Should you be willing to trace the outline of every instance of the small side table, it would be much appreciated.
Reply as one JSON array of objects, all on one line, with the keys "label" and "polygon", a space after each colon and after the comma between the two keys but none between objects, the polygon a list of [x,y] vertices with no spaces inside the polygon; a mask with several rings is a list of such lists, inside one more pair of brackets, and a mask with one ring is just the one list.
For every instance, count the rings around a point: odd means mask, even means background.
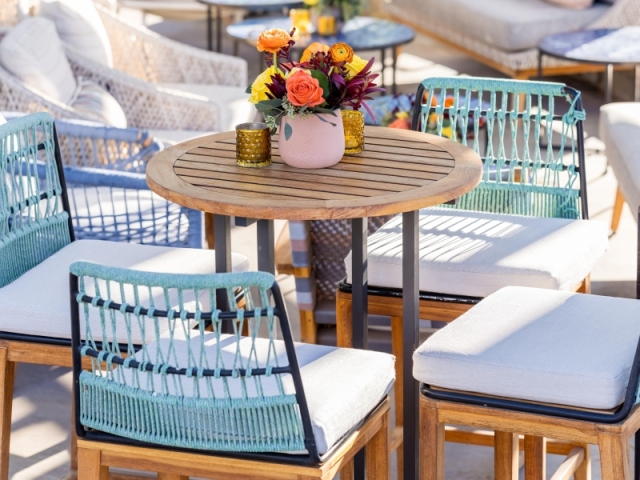
[{"label": "small side table", "polygon": [[635,66],[635,101],[640,101],[640,27],[632,26],[618,29],[598,29],[556,34],[544,37],[538,46],[539,54],[538,74],[542,77],[542,57],[545,55],[566,60],[592,64],[606,65],[606,84],[605,103],[611,103],[613,95],[613,75],[615,66]]},{"label": "small side table", "polygon": [[[380,51],[383,68],[381,79],[384,87],[384,73],[387,49],[391,49],[392,57],[392,74],[391,93],[396,94],[396,68],[398,47],[412,42],[416,36],[414,30],[407,26],[392,21],[368,17],[357,17],[345,23],[338,35],[327,37],[314,33],[305,36],[296,41],[294,49],[298,51],[304,50],[311,42],[319,42],[331,45],[340,42],[349,44],[355,51],[376,50]],[[255,44],[261,32],[268,29],[277,28],[289,31],[291,27],[291,20],[287,17],[278,16],[250,19],[230,25],[227,29],[227,33],[234,38]]]}]

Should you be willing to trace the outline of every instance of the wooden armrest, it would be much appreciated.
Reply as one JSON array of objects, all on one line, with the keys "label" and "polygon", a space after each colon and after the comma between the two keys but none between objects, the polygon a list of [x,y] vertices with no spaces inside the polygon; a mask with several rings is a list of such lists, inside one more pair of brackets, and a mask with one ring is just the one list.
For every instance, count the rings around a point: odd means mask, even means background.
[{"label": "wooden armrest", "polygon": [[277,240],[275,248],[275,258],[277,273],[288,275],[294,274],[294,269],[292,259],[292,251],[288,223],[281,232]]}]

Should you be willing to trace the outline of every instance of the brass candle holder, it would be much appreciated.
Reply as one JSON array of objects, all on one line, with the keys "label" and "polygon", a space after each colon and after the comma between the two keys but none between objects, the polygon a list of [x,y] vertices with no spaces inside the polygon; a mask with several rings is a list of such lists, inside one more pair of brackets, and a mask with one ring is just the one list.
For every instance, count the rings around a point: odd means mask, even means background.
[{"label": "brass candle holder", "polygon": [[364,125],[365,127],[364,115],[362,112],[355,110],[341,110],[344,129],[345,143],[345,153],[350,154],[361,153],[364,149],[365,142],[364,133]]},{"label": "brass candle holder", "polygon": [[271,137],[269,127],[264,123],[253,122],[255,123],[244,123],[236,126],[236,155],[237,165],[244,167],[261,167],[271,165]]}]

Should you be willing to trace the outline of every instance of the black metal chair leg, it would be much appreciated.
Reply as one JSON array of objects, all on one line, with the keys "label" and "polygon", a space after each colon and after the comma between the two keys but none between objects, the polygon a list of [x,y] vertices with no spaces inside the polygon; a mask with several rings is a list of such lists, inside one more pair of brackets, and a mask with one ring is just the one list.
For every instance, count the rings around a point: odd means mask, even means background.
[{"label": "black metal chair leg", "polygon": [[635,439],[634,452],[635,450],[634,459],[634,480],[640,480],[640,430],[635,433]]}]

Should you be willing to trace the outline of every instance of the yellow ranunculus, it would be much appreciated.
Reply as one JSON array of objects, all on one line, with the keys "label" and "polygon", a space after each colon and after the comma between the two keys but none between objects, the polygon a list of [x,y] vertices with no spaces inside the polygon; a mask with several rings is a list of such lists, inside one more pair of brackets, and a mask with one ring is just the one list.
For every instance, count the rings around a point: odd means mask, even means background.
[{"label": "yellow ranunculus", "polygon": [[275,66],[271,66],[261,73],[255,80],[251,87],[251,95],[249,99],[250,102],[255,104],[261,101],[270,99],[267,95],[269,91],[266,85],[267,83],[271,83],[271,77],[278,73],[282,73]]},{"label": "yellow ranunculus", "polygon": [[362,69],[366,66],[368,62],[354,54],[351,62],[346,64],[345,67],[348,72],[348,77],[349,79],[353,77],[362,71]]}]

